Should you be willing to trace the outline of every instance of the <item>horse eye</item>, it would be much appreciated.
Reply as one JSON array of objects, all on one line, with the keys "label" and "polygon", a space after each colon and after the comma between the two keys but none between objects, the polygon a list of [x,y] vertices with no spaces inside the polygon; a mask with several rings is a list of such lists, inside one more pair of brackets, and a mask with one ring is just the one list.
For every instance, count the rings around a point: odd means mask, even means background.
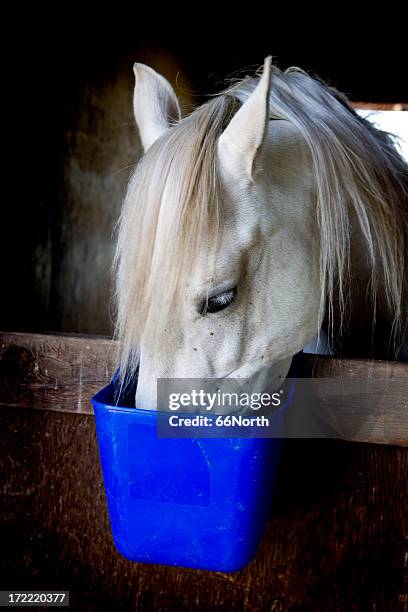
[{"label": "horse eye", "polygon": [[228,307],[232,303],[235,298],[236,294],[236,288],[234,288],[223,292],[219,294],[208,298],[208,300],[204,301],[202,305],[200,310],[200,314],[204,315],[218,312]]}]

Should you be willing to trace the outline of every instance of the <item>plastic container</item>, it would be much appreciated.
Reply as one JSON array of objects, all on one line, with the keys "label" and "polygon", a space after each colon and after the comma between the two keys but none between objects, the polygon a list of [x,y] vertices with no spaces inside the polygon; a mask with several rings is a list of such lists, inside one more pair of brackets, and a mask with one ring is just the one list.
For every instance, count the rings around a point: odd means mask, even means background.
[{"label": "plastic container", "polygon": [[[117,549],[127,558],[133,561],[229,572],[241,569],[251,560],[255,553],[266,524],[283,440],[275,438],[187,438],[182,439],[158,438],[157,433],[157,419],[163,415],[155,411],[138,410],[132,406],[133,389],[115,405],[114,398],[115,380],[93,398],[99,447],[113,538]],[[278,418],[278,426],[282,427],[282,418]],[[282,406],[278,411],[282,417]]]}]

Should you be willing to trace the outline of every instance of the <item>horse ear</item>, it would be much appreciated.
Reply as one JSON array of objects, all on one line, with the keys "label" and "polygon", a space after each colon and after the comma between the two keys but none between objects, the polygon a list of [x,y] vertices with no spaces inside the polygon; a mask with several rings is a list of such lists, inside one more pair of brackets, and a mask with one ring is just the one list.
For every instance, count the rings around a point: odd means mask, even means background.
[{"label": "horse ear", "polygon": [[133,67],[135,78],[135,85],[133,103],[134,115],[139,130],[144,152],[168,129],[171,120],[179,120],[181,115],[179,105],[174,90],[168,81],[162,76],[146,65],[139,63],[135,63]]},{"label": "horse ear", "polygon": [[256,88],[234,116],[220,137],[218,143],[218,158],[222,167],[228,175],[235,178],[244,177],[253,181],[257,161],[267,134],[269,114],[269,102],[272,66],[271,57],[269,56],[265,59],[263,73]]}]

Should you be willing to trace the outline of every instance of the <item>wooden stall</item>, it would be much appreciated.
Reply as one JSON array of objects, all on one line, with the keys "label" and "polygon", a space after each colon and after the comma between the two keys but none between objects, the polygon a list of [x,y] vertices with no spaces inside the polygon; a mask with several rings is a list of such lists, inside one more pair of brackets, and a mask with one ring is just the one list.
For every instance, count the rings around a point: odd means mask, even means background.
[{"label": "wooden stall", "polygon": [[[405,84],[399,69],[398,78],[379,70],[373,44],[354,52],[351,44],[343,45],[341,55],[310,51],[310,32],[299,56],[288,51],[287,27],[273,27],[282,31],[282,43],[272,42],[269,19],[263,40],[257,29],[247,50],[226,42],[226,31],[214,24],[201,36],[194,27],[174,35],[173,7],[164,31],[151,46],[139,14],[132,20],[120,9],[120,26],[115,27],[111,9],[104,30],[91,19],[85,26],[70,6],[66,16],[67,33],[48,26],[48,13],[42,25],[24,33],[19,26],[15,42],[24,52],[24,58],[14,70],[7,89],[13,92],[13,112],[6,117],[12,131],[10,145],[4,148],[14,164],[4,180],[10,196],[3,196],[1,253],[3,290],[0,311],[0,589],[70,590],[72,610],[190,611],[194,610],[267,611],[396,611],[408,609],[408,397],[400,396],[388,405],[386,428],[383,414],[371,414],[369,398],[362,414],[364,424],[348,436],[350,413],[343,413],[341,403],[323,416],[335,427],[334,439],[286,439],[268,527],[256,557],[246,569],[234,574],[130,563],[117,552],[111,538],[90,397],[113,376],[116,348],[112,340],[111,271],[115,227],[129,175],[142,152],[131,108],[133,82],[132,63],[136,60],[152,65],[174,83],[185,111],[221,87],[223,77],[260,62],[271,52],[283,68],[296,63],[367,103],[355,105],[373,109],[372,101],[388,101],[384,108],[406,109],[401,97]],[[303,376],[408,378],[408,364],[303,356]],[[388,64],[399,66],[393,40]],[[333,45],[331,31],[327,30],[327,50]],[[317,20],[316,40],[324,35]],[[364,89],[363,72],[372,86]]]},{"label": "wooden stall", "polygon": [[[380,417],[373,420],[351,440],[344,440],[344,425],[350,414],[342,414],[341,405],[334,408],[338,430],[337,440],[286,440],[269,524],[256,557],[245,570],[230,574],[130,563],[115,550],[111,537],[90,400],[93,393],[109,381],[115,366],[115,345],[110,339],[87,336],[4,333],[0,336],[1,504],[1,577],[8,588],[71,590],[71,604],[75,609],[96,610],[282,610],[404,610],[407,604],[407,568],[408,426],[407,397],[400,397],[389,417],[395,425],[385,429]],[[365,372],[380,378],[408,378],[407,364],[333,359],[304,355],[301,376],[361,376]]]}]

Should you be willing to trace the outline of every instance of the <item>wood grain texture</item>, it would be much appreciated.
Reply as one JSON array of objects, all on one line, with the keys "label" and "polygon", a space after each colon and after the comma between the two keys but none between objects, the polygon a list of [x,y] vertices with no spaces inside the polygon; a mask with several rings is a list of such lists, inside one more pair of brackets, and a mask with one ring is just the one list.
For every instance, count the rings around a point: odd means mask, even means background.
[{"label": "wood grain texture", "polygon": [[92,413],[90,398],[102,387],[108,383],[114,373],[117,347],[109,338],[100,338],[81,336],[11,333],[2,333],[0,337],[0,404],[27,408],[86,413]]},{"label": "wood grain texture", "polygon": [[[90,398],[111,379],[116,367],[118,343],[107,338],[96,337],[14,333],[0,333],[0,405],[88,414],[92,413]],[[344,360],[304,354],[297,376],[301,378],[313,378],[314,403],[320,419],[326,424],[332,438],[384,444],[408,445],[408,365],[404,363],[353,359]],[[344,402],[344,395],[322,392],[321,379],[339,379],[343,381],[380,380],[386,390],[379,400],[377,387],[360,398]]]},{"label": "wood grain texture", "polygon": [[408,111],[408,103],[401,102],[399,103],[380,103],[358,102],[353,102],[352,105],[354,108],[359,109],[375,110],[377,111],[381,110],[396,111]]},{"label": "wood grain texture", "polygon": [[243,570],[234,574],[219,573],[128,562],[116,551],[112,542],[101,474],[93,419],[90,415],[2,407],[0,411],[0,508],[0,580],[2,589],[70,589],[72,610],[122,610],[171,612],[210,611],[341,612],[375,610],[379,612],[402,612],[407,602],[407,584],[403,582],[407,553],[408,450],[401,448],[358,444],[329,440],[285,440],[278,484],[267,530],[254,560]]},{"label": "wood grain texture", "polygon": [[310,388],[314,402],[314,410],[330,432],[330,437],[343,440],[408,446],[408,364],[400,362],[363,360],[364,359],[339,359],[321,356],[304,355],[303,362],[297,376],[312,379]]}]

